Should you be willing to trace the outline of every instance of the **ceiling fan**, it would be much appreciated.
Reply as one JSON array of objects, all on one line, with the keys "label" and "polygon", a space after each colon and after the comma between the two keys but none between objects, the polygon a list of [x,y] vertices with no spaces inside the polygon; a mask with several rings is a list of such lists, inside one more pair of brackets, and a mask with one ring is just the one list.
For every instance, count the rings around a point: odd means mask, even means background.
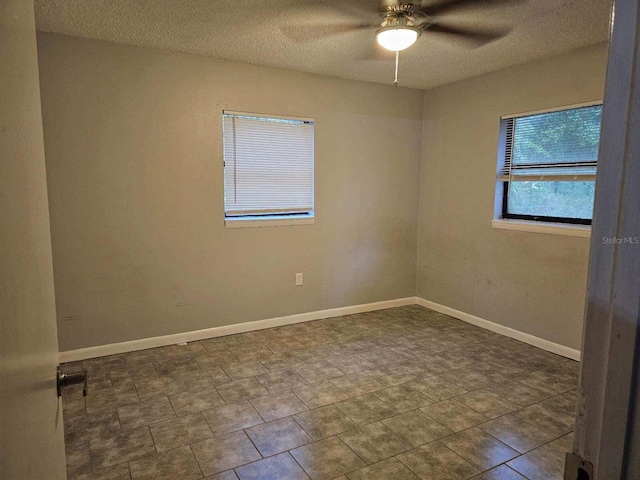
[{"label": "ceiling fan", "polygon": [[375,14],[382,18],[381,22],[366,21],[334,24],[319,24],[285,25],[280,28],[286,36],[298,42],[307,42],[352,31],[376,28],[375,39],[380,46],[395,53],[396,64],[394,86],[398,86],[398,66],[399,52],[411,47],[425,31],[429,35],[442,35],[463,41],[468,47],[477,48],[506,36],[512,29],[500,27],[489,28],[456,26],[437,18],[444,14],[484,7],[511,5],[525,2],[527,0],[447,0],[433,1],[379,0],[377,3],[371,0],[313,0],[299,4],[306,9],[310,9],[330,7],[346,13],[369,19]]}]

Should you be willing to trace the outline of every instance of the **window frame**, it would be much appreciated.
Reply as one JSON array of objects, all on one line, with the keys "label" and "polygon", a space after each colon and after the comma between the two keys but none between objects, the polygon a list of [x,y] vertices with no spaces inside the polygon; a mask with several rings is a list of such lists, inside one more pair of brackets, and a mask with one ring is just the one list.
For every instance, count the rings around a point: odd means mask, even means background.
[{"label": "window frame", "polygon": [[[267,114],[227,109],[223,109],[221,117],[222,123],[222,158],[223,170],[222,174],[223,180],[223,216],[226,228],[271,227],[275,226],[310,225],[315,224],[315,119],[308,117],[302,117],[290,115]],[[230,116],[251,117],[278,120],[286,120],[310,124],[313,126],[312,141],[312,173],[311,196],[311,209],[307,212],[298,212],[250,213],[243,215],[227,215],[226,190],[226,168],[224,123],[226,115]]]},{"label": "window frame", "polygon": [[508,212],[508,207],[509,185],[512,182],[506,181],[503,182],[502,205],[502,218],[508,220],[519,220],[534,221],[544,223],[557,223],[579,225],[592,225],[592,219],[585,219],[570,217],[561,217],[538,215],[515,214]]},{"label": "window frame", "polygon": [[[501,195],[499,201],[500,205],[499,216],[494,217],[494,220],[510,220],[532,222],[537,222],[541,225],[573,225],[580,228],[588,227],[592,225],[592,219],[586,219],[571,217],[564,217],[510,213],[508,208],[510,181],[506,180],[497,179],[496,184],[496,196]],[[500,173],[504,167],[506,156],[506,130],[505,121],[510,119],[515,122],[517,118],[543,114],[576,109],[603,105],[602,99],[578,104],[567,105],[541,110],[501,116],[500,119],[498,165],[498,177],[500,177]],[[534,175],[530,181],[537,181]]]}]

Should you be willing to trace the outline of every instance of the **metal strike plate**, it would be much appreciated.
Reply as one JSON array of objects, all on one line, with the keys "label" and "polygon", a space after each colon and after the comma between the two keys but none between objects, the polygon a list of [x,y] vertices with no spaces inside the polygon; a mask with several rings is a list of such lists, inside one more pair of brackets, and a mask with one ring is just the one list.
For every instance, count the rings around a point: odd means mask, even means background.
[{"label": "metal strike plate", "polygon": [[564,475],[564,480],[594,480],[593,471],[593,464],[572,453],[566,453],[566,459]]}]

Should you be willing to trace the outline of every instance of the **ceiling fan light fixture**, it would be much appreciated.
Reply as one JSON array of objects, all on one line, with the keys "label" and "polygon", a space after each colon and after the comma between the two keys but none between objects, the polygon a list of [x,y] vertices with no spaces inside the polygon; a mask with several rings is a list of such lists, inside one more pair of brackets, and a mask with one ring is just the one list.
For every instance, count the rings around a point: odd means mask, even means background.
[{"label": "ceiling fan light fixture", "polygon": [[379,45],[388,50],[395,52],[405,50],[414,44],[421,34],[421,29],[411,26],[404,26],[394,25],[380,28],[376,32],[376,39]]}]

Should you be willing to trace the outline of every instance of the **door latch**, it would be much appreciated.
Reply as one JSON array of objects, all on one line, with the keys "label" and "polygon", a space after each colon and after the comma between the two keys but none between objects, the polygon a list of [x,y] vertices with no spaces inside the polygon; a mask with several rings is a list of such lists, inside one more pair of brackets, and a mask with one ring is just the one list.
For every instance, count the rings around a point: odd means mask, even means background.
[{"label": "door latch", "polygon": [[62,372],[59,365],[57,368],[57,394],[59,398],[62,394],[62,387],[69,385],[83,383],[83,396],[86,396],[88,391],[88,372],[84,368],[82,372],[76,372],[67,374]]}]

